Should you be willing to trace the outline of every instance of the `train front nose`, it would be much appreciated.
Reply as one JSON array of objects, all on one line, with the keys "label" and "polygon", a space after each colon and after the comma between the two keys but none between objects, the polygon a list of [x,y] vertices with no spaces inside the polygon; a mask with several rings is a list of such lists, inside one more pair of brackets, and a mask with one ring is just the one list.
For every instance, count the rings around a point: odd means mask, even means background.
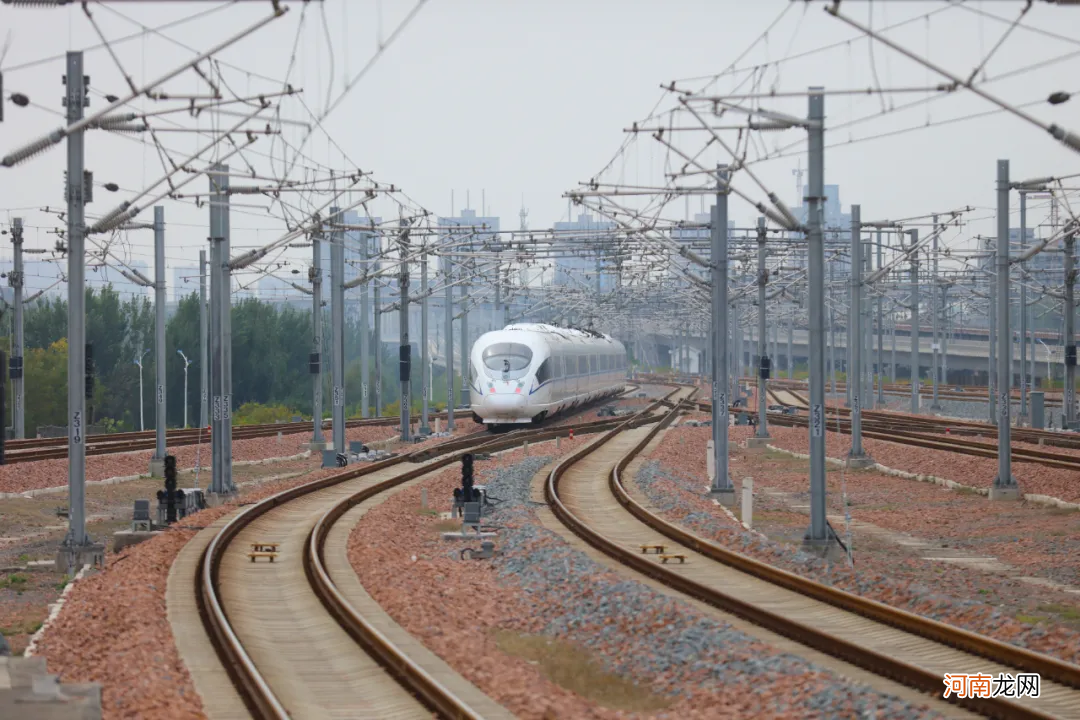
[{"label": "train front nose", "polygon": [[518,418],[523,416],[526,405],[526,399],[523,394],[495,393],[490,393],[485,396],[484,403],[485,417],[508,418]]}]

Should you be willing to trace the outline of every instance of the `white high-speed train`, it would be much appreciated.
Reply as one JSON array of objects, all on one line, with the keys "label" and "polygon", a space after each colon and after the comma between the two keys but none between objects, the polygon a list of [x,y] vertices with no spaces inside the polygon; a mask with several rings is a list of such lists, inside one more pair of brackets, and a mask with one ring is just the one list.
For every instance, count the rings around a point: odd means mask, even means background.
[{"label": "white high-speed train", "polygon": [[542,324],[510,324],[503,329],[486,333],[475,342],[471,351],[470,400],[474,421],[490,426],[538,422],[559,412],[599,398],[621,392],[625,387],[627,361],[625,348],[620,342],[606,335]]}]

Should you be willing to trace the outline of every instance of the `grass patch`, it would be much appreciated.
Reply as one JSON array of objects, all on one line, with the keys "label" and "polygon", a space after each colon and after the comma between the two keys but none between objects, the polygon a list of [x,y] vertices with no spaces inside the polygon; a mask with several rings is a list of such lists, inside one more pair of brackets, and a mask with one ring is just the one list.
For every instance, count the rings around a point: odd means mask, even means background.
[{"label": "grass patch", "polygon": [[953,491],[959,494],[973,496],[978,495],[982,495],[976,489],[967,487],[960,486],[952,488]]},{"label": "grass patch", "polygon": [[21,623],[17,623],[7,627],[0,627],[0,632],[3,636],[8,637],[21,634],[32,635],[38,631],[43,626],[43,621],[40,620],[36,621],[26,621]]},{"label": "grass patch", "polygon": [[1045,617],[1021,613],[1017,613],[1015,617],[1016,620],[1027,624],[1036,624],[1046,619]]},{"label": "grass patch", "polygon": [[428,508],[418,508],[414,511],[419,515],[426,516],[432,516],[436,517],[439,515],[439,511],[434,509]]},{"label": "grass patch", "polygon": [[29,579],[27,576],[17,573],[8,575],[7,579],[0,580],[0,589],[9,588],[20,591],[24,589]]},{"label": "grass patch", "polygon": [[440,532],[454,532],[462,530],[462,524],[460,519],[444,519],[446,520],[441,520],[435,523],[435,528]]},{"label": "grass patch", "polygon": [[527,635],[501,630],[494,633],[498,648],[507,654],[527,660],[538,666],[545,678],[565,689],[609,709],[633,712],[651,712],[665,709],[670,706],[670,701],[628,680],[608,672],[586,651],[568,642],[536,635]]},{"label": "grass patch", "polygon": [[1051,613],[1059,616],[1064,620],[1072,622],[1080,622],[1080,608],[1071,605],[1059,604],[1042,604],[1035,609],[1040,612]]}]

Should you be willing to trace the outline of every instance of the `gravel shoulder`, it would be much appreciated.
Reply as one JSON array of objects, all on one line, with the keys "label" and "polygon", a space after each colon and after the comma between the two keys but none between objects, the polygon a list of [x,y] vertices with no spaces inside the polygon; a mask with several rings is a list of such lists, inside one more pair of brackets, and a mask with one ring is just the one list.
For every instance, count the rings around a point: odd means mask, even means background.
[{"label": "gravel shoulder", "polygon": [[[149,541],[106,556],[105,569],[89,574],[73,586],[59,615],[42,635],[36,654],[46,657],[51,673],[59,673],[65,682],[102,682],[104,718],[203,718],[200,700],[178,652],[166,613],[165,596],[170,566],[186,543],[205,527],[244,503],[254,502],[278,492],[339,472],[336,468],[320,469],[320,460],[310,456],[300,461],[234,467],[234,477],[239,485],[239,496],[228,504],[196,513]],[[48,569],[16,573],[29,579],[10,588],[0,583],[0,627],[17,627],[23,631],[11,638],[15,654],[22,653],[32,631],[36,631],[48,614],[48,604],[55,601],[67,579]],[[133,498],[150,497],[160,486],[160,480],[142,479],[118,485],[87,485],[88,529],[93,537],[102,537],[129,525]],[[6,511],[13,501],[5,499],[0,535],[32,531],[43,523],[58,525],[51,514],[59,496],[42,496],[26,500],[28,510],[12,520]],[[61,526],[49,528],[46,534],[0,547],[0,564],[52,557],[65,529]],[[457,435],[475,431],[471,423],[460,428]],[[364,441],[373,440],[371,428],[365,428]],[[186,473],[178,481],[182,487],[191,481]],[[268,453],[278,455],[274,438]]]},{"label": "gravel shoulder", "polygon": [[[350,536],[350,559],[364,587],[398,623],[490,696],[522,718],[745,717],[937,717],[932,712],[843,679],[790,653],[782,652],[682,602],[604,568],[539,523],[529,491],[534,476],[554,459],[554,443],[531,446],[529,458],[519,450],[476,463],[478,479],[499,502],[487,522],[499,528],[496,557],[490,561],[462,560],[460,544],[443,540],[440,532],[458,524],[440,518],[439,511],[449,511],[453,488],[461,482],[456,467],[424,483],[402,490],[365,514]],[[568,454],[588,438],[562,442],[560,452]],[[429,508],[421,508],[421,489],[426,489]]]},{"label": "gravel shoulder", "polygon": [[[853,471],[827,466],[828,510],[837,531],[845,535],[845,516],[853,521],[850,537],[855,567],[828,563],[798,550],[808,523],[808,462],[770,451],[749,451],[735,445],[753,432],[746,428],[733,428],[729,471],[740,497],[743,477],[754,478],[753,528],[768,538],[746,531],[701,493],[706,473],[706,445],[710,437],[710,428],[677,427],[670,430],[639,473],[638,484],[664,514],[704,536],[756,558],[811,578],[923,615],[1073,662],[1080,662],[1080,595],[1036,582],[1075,584],[1080,572],[1080,513],[1019,503],[991,503],[983,496],[871,471]],[[805,453],[805,429],[769,428],[775,446],[794,447],[800,440]],[[858,524],[867,523],[888,532],[871,532]],[[829,456],[843,456],[837,447],[829,445]],[[966,465],[953,457],[950,470]]]},{"label": "gravel shoulder", "polygon": [[[68,459],[54,459],[0,466],[0,493],[18,493],[45,488],[66,486],[68,475]],[[305,452],[311,439],[311,431],[286,435],[234,440],[233,445],[233,461],[248,461],[296,455]],[[97,482],[111,478],[124,477],[148,473],[149,464],[153,450],[90,456],[86,457],[86,478],[88,482]],[[201,466],[205,471],[210,465],[210,444],[208,436],[202,445],[187,445],[168,448],[168,452],[176,457],[178,469],[185,470]],[[394,426],[346,428],[347,440],[377,441],[393,437],[397,433]]]}]

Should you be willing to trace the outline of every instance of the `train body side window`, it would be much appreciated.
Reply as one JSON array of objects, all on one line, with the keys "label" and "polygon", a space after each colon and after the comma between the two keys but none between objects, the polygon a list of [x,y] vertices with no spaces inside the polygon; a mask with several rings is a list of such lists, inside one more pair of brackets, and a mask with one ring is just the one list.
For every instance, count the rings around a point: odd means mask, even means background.
[{"label": "train body side window", "polygon": [[552,378],[552,369],[553,359],[549,358],[543,361],[537,371],[536,374],[537,383],[541,385]]}]

